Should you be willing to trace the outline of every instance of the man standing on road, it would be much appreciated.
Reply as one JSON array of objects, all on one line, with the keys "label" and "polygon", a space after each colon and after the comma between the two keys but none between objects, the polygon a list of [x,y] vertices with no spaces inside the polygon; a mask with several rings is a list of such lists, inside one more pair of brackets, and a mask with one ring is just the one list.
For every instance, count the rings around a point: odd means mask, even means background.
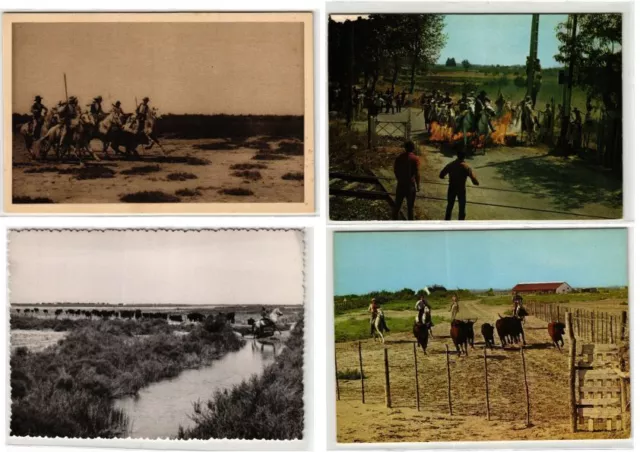
[{"label": "man standing on road", "polygon": [[370,315],[370,332],[372,336],[374,333],[375,325],[375,321],[377,316],[378,310],[378,306],[375,298],[372,298],[369,306],[368,311]]},{"label": "man standing on road", "polygon": [[471,167],[465,161],[465,152],[462,150],[457,152],[457,159],[446,165],[440,173],[439,178],[444,179],[448,174],[449,178],[449,184],[447,198],[447,204],[445,220],[451,220],[452,211],[457,197],[459,206],[458,220],[465,220],[466,216],[466,182],[467,178],[471,179],[473,184],[477,186],[479,182]]},{"label": "man standing on road", "polygon": [[415,153],[415,144],[411,141],[407,141],[404,145],[405,151],[396,158],[394,164],[394,171],[397,181],[395,204],[393,214],[393,221],[397,219],[405,197],[407,201],[408,220],[414,220],[414,214],[413,212],[416,195],[420,187],[420,179],[419,170],[420,162],[418,157]]}]

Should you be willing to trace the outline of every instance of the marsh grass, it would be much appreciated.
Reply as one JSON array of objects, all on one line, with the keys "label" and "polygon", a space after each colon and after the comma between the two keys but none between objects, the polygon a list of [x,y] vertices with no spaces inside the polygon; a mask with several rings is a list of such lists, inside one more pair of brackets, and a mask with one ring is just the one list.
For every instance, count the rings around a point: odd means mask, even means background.
[{"label": "marsh grass", "polygon": [[180,172],[175,172],[167,175],[167,180],[172,181],[184,181],[193,179],[197,179],[196,175],[192,173]]},{"label": "marsh grass", "polygon": [[180,427],[178,439],[202,439],[221,438],[283,440],[301,439],[304,424],[303,384],[304,324],[301,318],[287,341],[284,349],[272,364],[266,368],[260,377],[255,376],[235,386],[231,390],[217,391],[213,398],[203,403],[194,403],[194,411],[191,417],[195,423],[195,427],[188,429]]},{"label": "marsh grass", "polygon": [[121,196],[120,199],[122,202],[135,203],[171,203],[180,202],[180,198],[170,194],[165,193],[161,191],[142,191]]}]

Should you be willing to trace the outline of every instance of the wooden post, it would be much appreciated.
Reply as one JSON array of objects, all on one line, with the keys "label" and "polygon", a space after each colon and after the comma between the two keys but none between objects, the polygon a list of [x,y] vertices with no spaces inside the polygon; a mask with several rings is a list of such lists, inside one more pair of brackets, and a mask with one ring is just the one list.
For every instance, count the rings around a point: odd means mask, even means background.
[{"label": "wooden post", "polygon": [[340,398],[340,394],[339,383],[338,374],[337,355],[337,354],[334,348],[335,371],[336,383],[336,393],[337,399],[339,402]]},{"label": "wooden post", "polygon": [[365,388],[364,379],[363,366],[362,359],[361,346],[361,342],[358,342],[359,367],[360,368],[361,390],[361,396],[362,402],[364,405],[365,401]]},{"label": "wooden post", "polygon": [[413,345],[414,363],[415,373],[416,395],[416,406],[418,411],[420,411],[420,403],[419,384],[418,371],[417,350],[417,345],[415,342]]},{"label": "wooden post", "polygon": [[615,343],[614,334],[614,328],[613,323],[614,319],[613,316],[609,315],[608,314],[609,320],[609,341],[612,345],[613,344]]},{"label": "wooden post", "polygon": [[391,399],[390,383],[389,372],[388,353],[388,349],[384,347],[384,360],[385,382],[385,399],[387,408],[391,408],[392,404]]},{"label": "wooden post", "polygon": [[557,322],[560,322],[560,305],[556,305],[556,314]]},{"label": "wooden post", "polygon": [[525,392],[526,402],[526,427],[529,427],[531,425],[530,420],[530,406],[529,391],[527,379],[526,364],[524,351],[524,347],[521,347],[521,354],[523,373],[524,388]]},{"label": "wooden post", "polygon": [[595,324],[595,312],[591,310],[590,317],[591,339],[591,343],[595,343],[596,339]]},{"label": "wooden post", "polygon": [[566,313],[566,324],[568,325],[569,347],[570,345],[569,354],[569,375],[570,409],[570,430],[573,434],[577,429],[576,396],[576,387],[575,389],[576,371],[575,363],[576,355],[576,342],[571,320],[571,313]]},{"label": "wooden post", "polygon": [[627,430],[627,426],[628,420],[627,418],[628,414],[626,409],[627,399],[627,388],[625,380],[621,376],[620,381],[620,389],[621,409],[622,427],[625,432]]},{"label": "wooden post", "polygon": [[627,311],[622,311],[620,327],[620,340],[624,342],[625,336],[625,331],[627,323]]},{"label": "wooden post", "polygon": [[449,412],[451,416],[453,414],[452,410],[451,391],[451,376],[450,372],[449,355],[449,349],[448,344],[445,344],[446,351],[446,355],[447,377],[447,381],[448,385],[447,386],[448,400]]},{"label": "wooden post", "polygon": [[486,409],[487,416],[487,420],[490,421],[491,420],[490,415],[490,404],[489,391],[488,374],[487,353],[487,349],[485,345],[483,354],[484,360],[484,367],[485,387]]}]

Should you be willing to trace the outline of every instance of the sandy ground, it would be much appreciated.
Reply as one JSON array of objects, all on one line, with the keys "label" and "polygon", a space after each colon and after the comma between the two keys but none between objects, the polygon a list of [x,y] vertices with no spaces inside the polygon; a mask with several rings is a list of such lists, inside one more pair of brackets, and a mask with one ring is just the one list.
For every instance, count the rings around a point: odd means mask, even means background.
[{"label": "sandy ground", "polygon": [[[194,140],[160,139],[167,154],[165,158],[157,146],[150,150],[138,149],[142,157],[137,160],[115,155],[110,149],[108,158],[98,151],[101,161],[85,160],[85,166],[102,174],[99,178],[79,179],[74,171],[80,170],[80,165],[74,162],[58,163],[50,152],[47,162],[30,162],[21,137],[14,136],[13,163],[13,197],[48,198],[57,203],[119,203],[122,196],[143,191],[159,191],[178,198],[180,202],[248,202],[252,203],[303,202],[304,196],[303,179],[284,180],[283,176],[289,173],[303,175],[303,155],[289,153],[276,155],[277,160],[254,160],[256,154],[278,154],[279,145],[284,142],[302,145],[300,141],[292,139],[271,139],[264,137],[253,137],[239,142],[221,139],[200,139]],[[260,173],[258,179],[255,175],[236,176],[231,166],[237,164],[261,165],[247,170]],[[225,194],[221,190],[235,188],[249,190],[254,194],[242,195]],[[170,180],[166,177],[173,173],[186,173],[190,179],[182,180]],[[97,151],[101,149],[101,143],[93,139],[91,147]],[[187,194],[175,192],[183,189],[192,190]]]},{"label": "sandy ground", "polygon": [[[494,324],[499,314],[504,313],[506,306],[485,306],[476,301],[463,301],[459,318],[478,318],[476,329],[476,348],[469,351],[469,356],[459,356],[453,351],[449,355],[451,373],[453,418],[448,413],[446,357],[445,345],[454,348],[449,337],[449,325],[445,322],[434,327],[435,339],[430,340],[426,355],[418,351],[418,366],[421,412],[416,411],[416,390],[413,349],[414,339],[410,333],[390,333],[386,339],[389,359],[392,408],[386,408],[384,391],[383,347],[372,340],[362,341],[362,353],[365,378],[365,405],[361,403],[360,381],[339,380],[340,400],[336,402],[338,442],[474,441],[503,440],[599,439],[629,437],[625,432],[580,432],[572,435],[568,430],[569,405],[567,349],[560,351],[553,348],[543,321],[531,317],[526,320],[525,331],[528,345],[525,352],[530,398],[531,427],[525,427],[526,404],[524,395],[523,372],[519,347],[487,350],[491,420],[486,420],[483,347],[480,325],[486,321]],[[357,342],[336,343],[337,364],[339,370],[358,368]],[[446,310],[434,310],[435,315],[446,316]]]},{"label": "sandy ground", "polygon": [[[482,184],[477,188],[468,181],[467,196],[467,220],[542,220],[618,219],[622,217],[622,181],[604,169],[590,166],[575,156],[568,159],[549,154],[547,147],[513,147],[500,146],[488,148],[485,155],[478,154],[467,159]],[[455,152],[436,144],[426,144],[423,118],[416,109],[410,109],[413,139],[420,147],[422,189],[415,205],[421,214],[420,219],[444,220],[446,207],[447,181],[439,179],[439,172],[446,164],[455,159]],[[393,115],[379,115],[379,121],[406,119],[408,114],[407,110]],[[382,169],[382,175],[395,181],[392,168]],[[457,204],[452,217],[457,218]],[[393,151],[400,152],[399,148]]]}]

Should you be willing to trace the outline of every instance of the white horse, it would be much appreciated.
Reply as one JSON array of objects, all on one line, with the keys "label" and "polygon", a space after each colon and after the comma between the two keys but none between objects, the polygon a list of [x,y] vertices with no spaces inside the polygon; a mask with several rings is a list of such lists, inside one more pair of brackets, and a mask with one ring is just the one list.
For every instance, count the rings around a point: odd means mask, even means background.
[{"label": "white horse", "polygon": [[384,336],[384,332],[388,332],[390,331],[387,326],[384,314],[382,310],[379,308],[376,317],[372,324],[372,335],[376,341],[380,338],[382,345],[385,341]]}]

